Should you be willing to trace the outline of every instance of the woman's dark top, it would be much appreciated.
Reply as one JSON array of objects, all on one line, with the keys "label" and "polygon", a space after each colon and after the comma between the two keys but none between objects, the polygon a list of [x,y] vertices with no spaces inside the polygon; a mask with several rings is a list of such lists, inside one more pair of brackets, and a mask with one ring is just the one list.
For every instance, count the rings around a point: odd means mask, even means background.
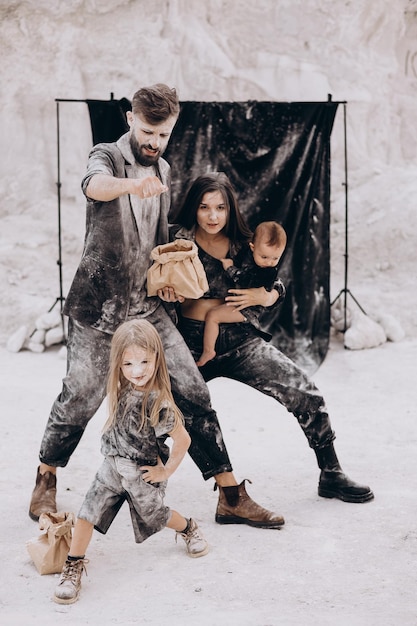
[{"label": "woman's dark top", "polygon": [[[231,258],[234,262],[242,267],[235,267],[225,271],[221,261],[207,253],[197,244],[198,254],[206,273],[209,289],[202,297],[206,299],[224,299],[228,294],[228,290],[234,288],[250,288],[236,283],[238,283],[238,277],[246,276],[247,265],[252,263],[258,270],[262,269],[254,264],[252,254],[247,244],[231,244],[227,258]],[[259,280],[259,276],[253,276],[254,281],[252,287],[264,286],[268,290],[277,289],[279,297],[273,308],[285,298],[285,287],[281,280],[276,275],[276,268],[268,268],[272,272],[266,272],[266,277],[269,284],[265,284],[265,275],[262,276],[262,284],[254,284]],[[259,305],[245,308],[241,312],[245,318],[265,339],[269,340],[271,335],[262,330],[259,319],[263,312],[271,308]],[[195,231],[176,226],[172,226],[171,239],[180,238],[191,240],[195,242]],[[250,281],[245,277],[246,285]]]}]

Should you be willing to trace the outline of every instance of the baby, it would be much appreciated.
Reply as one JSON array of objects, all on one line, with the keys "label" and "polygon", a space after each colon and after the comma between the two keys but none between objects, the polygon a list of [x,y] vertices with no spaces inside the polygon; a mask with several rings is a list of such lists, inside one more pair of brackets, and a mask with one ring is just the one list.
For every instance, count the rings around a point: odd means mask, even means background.
[{"label": "baby", "polygon": [[[245,289],[263,287],[269,291],[274,288],[277,278],[278,271],[277,266],[286,246],[287,237],[285,231],[281,225],[273,221],[266,221],[258,225],[248,246],[240,267],[234,267],[232,259],[221,259],[223,267],[232,280],[236,288]],[[240,323],[248,320],[242,312],[224,303],[209,310],[206,314],[203,345],[203,352],[196,363],[200,368],[216,356],[215,347],[216,341],[219,334],[219,323]],[[259,314],[263,307],[253,307]],[[280,297],[284,292],[283,287],[282,291],[278,290]]]}]

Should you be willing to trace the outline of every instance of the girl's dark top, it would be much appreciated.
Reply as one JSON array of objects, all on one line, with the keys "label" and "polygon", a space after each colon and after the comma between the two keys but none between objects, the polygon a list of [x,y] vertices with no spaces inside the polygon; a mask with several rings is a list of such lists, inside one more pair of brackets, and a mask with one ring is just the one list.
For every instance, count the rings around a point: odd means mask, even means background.
[{"label": "girl's dark top", "polygon": [[[159,455],[164,462],[166,455],[166,450],[160,446],[162,442],[175,426],[175,418],[171,406],[167,404],[162,407],[159,416],[159,420],[155,428],[150,424],[149,417],[145,417],[145,422],[141,428],[142,412],[142,406],[144,398],[144,392],[128,387],[122,392],[117,409],[117,417],[114,425],[103,433],[101,443],[101,451],[104,456],[119,456],[130,459],[141,465],[157,465]],[[157,392],[150,392],[148,403],[152,404],[158,396]]]}]

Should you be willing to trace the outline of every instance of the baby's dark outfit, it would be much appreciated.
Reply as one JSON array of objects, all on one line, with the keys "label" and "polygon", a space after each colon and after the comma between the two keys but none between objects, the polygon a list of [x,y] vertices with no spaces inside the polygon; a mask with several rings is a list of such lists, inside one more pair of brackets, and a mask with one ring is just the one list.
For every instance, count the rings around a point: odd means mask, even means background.
[{"label": "baby's dark outfit", "polygon": [[[264,287],[268,292],[275,288],[278,292],[280,300],[285,296],[285,288],[283,282],[278,277],[278,267],[259,267],[254,261],[252,252],[248,245],[238,254],[235,260],[236,265],[234,265],[225,270],[232,283],[230,288],[246,289]],[[259,329],[259,317],[266,308],[259,305],[248,307],[240,311],[247,322],[249,322]]]}]

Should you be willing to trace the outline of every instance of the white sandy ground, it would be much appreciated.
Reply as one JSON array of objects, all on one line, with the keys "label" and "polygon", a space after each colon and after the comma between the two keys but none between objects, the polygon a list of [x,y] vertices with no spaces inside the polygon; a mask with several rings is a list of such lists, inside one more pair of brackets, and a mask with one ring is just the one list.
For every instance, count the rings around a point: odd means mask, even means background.
[{"label": "white sandy ground", "polygon": [[[66,365],[54,347],[41,355],[26,351],[14,354],[0,348],[3,435],[1,439],[1,480],[2,508],[1,525],[0,622],[6,626],[109,624],[163,626],[294,626],[411,626],[417,624],[417,607],[415,597],[417,544],[415,479],[417,430],[415,422],[415,366],[417,358],[417,339],[413,338],[367,350],[346,351],[339,336],[333,337],[327,358],[313,378],[326,396],[337,438],[337,449],[344,469],[352,478],[372,485],[376,500],[358,505],[318,498],[316,460],[294,418],[275,402],[242,385],[221,378],[209,384],[213,402],[218,411],[237,477],[253,480],[247,491],[263,504],[284,514],[287,523],[281,531],[260,530],[242,526],[220,526],[213,521],[217,498],[212,481],[205,483],[188,455],[168,487],[167,501],[172,507],[197,519],[211,546],[208,556],[198,559],[187,558],[182,541],[176,544],[173,531],[166,529],[139,546],[134,543],[128,510],[125,505],[106,536],[95,533],[88,554],[90,560],[79,603],[69,606],[56,605],[51,599],[57,576],[40,576],[26,551],[25,542],[39,533],[37,525],[28,517],[27,510],[35,477],[38,447],[52,399],[59,390]],[[58,507],[76,513],[100,460],[99,439],[105,413],[104,405],[90,424],[67,468],[58,473]]]},{"label": "white sandy ground", "polygon": [[[231,2],[194,3],[190,16],[199,29],[190,28],[184,2],[147,3],[146,17],[140,14],[140,4],[125,1],[52,3],[39,0],[9,3],[4,10],[2,118],[6,149],[3,162],[0,244],[0,302],[1,468],[1,513],[0,624],[6,626],[127,625],[168,626],[416,626],[416,467],[417,293],[416,284],[417,182],[415,154],[415,41],[410,0],[406,34],[395,2],[336,2],[273,3],[275,18],[265,21],[265,3],[240,2],[238,13]],[[54,348],[40,354],[24,351],[14,354],[5,351],[7,337],[22,324],[32,325],[37,316],[46,312],[57,295],[57,237],[54,98],[106,98],[111,89],[119,97],[132,95],[137,77],[145,84],[162,81],[177,85],[183,100],[322,100],[324,93],[348,102],[349,188],[349,287],[368,313],[389,313],[402,323],[407,338],[369,350],[348,351],[334,338],[327,358],[314,377],[328,401],[342,465],[353,479],[369,482],[376,494],[375,501],[360,506],[317,498],[318,473],[314,457],[293,417],[277,404],[252,390],[221,379],[209,384],[238,478],[250,477],[249,492],[263,504],[284,513],[287,524],[280,532],[220,526],[213,521],[217,497],[188,457],[169,484],[168,503],[198,520],[212,547],[206,558],[189,559],[168,529],[139,546],[135,545],[127,511],[124,507],[106,537],[95,535],[88,554],[90,562],[79,603],[66,607],[51,602],[56,577],[38,575],[24,544],[39,532],[27,513],[36,470],[38,449],[51,403],[60,389],[65,366]],[[76,105],[61,108],[62,151],[64,296],[77,265],[84,235],[84,203],[79,186],[87,158],[88,119]],[[89,426],[67,469],[59,472],[59,507],[76,512],[100,460],[99,440],[103,409]],[[332,158],[332,299],[343,285],[344,221],[343,161]],[[332,135],[336,156],[342,152],[341,108]],[[301,9],[304,17],[300,47]]]},{"label": "white sandy ground", "polygon": [[[199,522],[211,546],[210,554],[200,559],[187,558],[182,542],[175,544],[174,533],[167,529],[140,545],[135,545],[127,508],[123,508],[106,536],[95,534],[88,553],[90,560],[79,603],[69,606],[56,605],[51,599],[57,576],[40,576],[27,553],[25,542],[39,534],[38,526],[28,516],[28,505],[35,478],[39,444],[53,399],[59,393],[66,366],[55,346],[40,354],[27,351],[9,353],[5,347],[8,334],[23,322],[29,324],[50,305],[56,292],[56,251],[53,222],[49,227],[44,218],[32,229],[28,216],[17,214],[5,220],[1,270],[2,284],[10,283],[0,303],[1,330],[4,342],[0,348],[2,414],[1,463],[1,513],[0,624],[7,626],[126,625],[169,626],[417,626],[416,577],[417,536],[416,509],[417,291],[415,287],[416,247],[416,169],[397,169],[354,180],[350,196],[350,244],[349,287],[368,313],[387,312],[403,325],[406,335],[402,341],[367,350],[345,350],[341,334],[332,337],[329,353],[314,377],[325,396],[337,436],[336,445],[343,468],[353,479],[368,483],[377,495],[374,501],[360,506],[317,497],[318,471],[314,456],[294,418],[281,406],[253,390],[221,378],[209,384],[238,480],[249,477],[248,491],[260,503],[285,515],[287,525],[280,531],[259,530],[243,526],[221,526],[213,522],[217,499],[212,480],[205,484],[189,456],[169,483],[167,503]],[[58,507],[76,513],[101,459],[99,448],[100,431],[106,414],[104,405],[90,424],[67,468],[58,472]],[[343,285],[343,194],[334,194],[332,233],[332,299]],[[71,215],[65,212],[65,280],[70,280],[71,269],[76,267],[82,236],[70,239],[67,228]]]},{"label": "white sandy ground", "polygon": [[[169,484],[167,503],[199,521],[212,549],[202,559],[190,559],[168,528],[141,545],[135,545],[127,508],[123,508],[105,537],[95,534],[88,553],[90,560],[79,603],[69,606],[56,605],[51,598],[58,577],[39,575],[27,552],[25,542],[39,534],[38,526],[28,516],[28,505],[36,474],[38,449],[52,401],[59,392],[66,367],[55,346],[40,354],[24,350],[13,354],[5,349],[8,336],[23,323],[30,328],[39,314],[46,312],[57,294],[56,207],[29,215],[17,212],[2,220],[0,329],[3,341],[0,350],[2,414],[1,513],[0,623],[9,626],[113,625],[184,626],[417,626],[416,578],[417,535],[416,514],[417,295],[416,282],[416,215],[417,180],[415,166],[352,174],[349,221],[349,288],[369,314],[390,314],[404,327],[405,339],[367,350],[345,350],[342,335],[333,337],[328,355],[314,377],[326,398],[337,437],[336,444],[342,466],[353,479],[368,483],[376,493],[375,501],[358,506],[317,497],[318,471],[314,456],[294,418],[281,406],[253,390],[221,378],[209,384],[238,480],[249,477],[248,491],[260,503],[285,515],[287,525],[280,531],[259,530],[243,526],[220,527],[214,521],[217,498],[212,481],[205,483],[188,456]],[[58,507],[76,513],[101,459],[99,448],[100,431],[106,411],[104,406],[90,424],[67,468],[58,472]],[[83,239],[84,202],[78,202],[63,211],[64,279],[65,293],[77,264]],[[332,299],[343,288],[344,248],[343,190],[336,184],[332,195],[331,258]],[[350,309],[357,311],[349,297]]]}]

